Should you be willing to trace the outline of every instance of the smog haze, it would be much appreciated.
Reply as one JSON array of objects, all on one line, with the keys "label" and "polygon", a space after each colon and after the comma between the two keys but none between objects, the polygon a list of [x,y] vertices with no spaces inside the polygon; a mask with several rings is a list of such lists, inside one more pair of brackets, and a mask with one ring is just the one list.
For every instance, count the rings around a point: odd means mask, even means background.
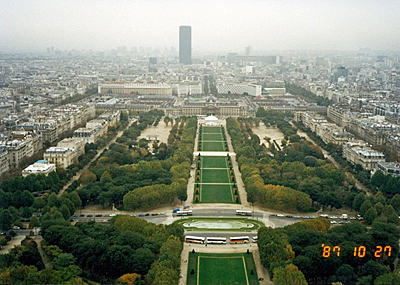
[{"label": "smog haze", "polygon": [[46,47],[53,46],[59,49],[90,49],[97,50],[112,49],[118,46],[178,47],[179,26],[187,25],[192,27],[193,50],[209,52],[232,52],[243,51],[246,46],[251,46],[255,50],[357,50],[361,48],[368,48],[378,50],[398,50],[400,45],[399,29],[400,25],[400,1],[381,1],[366,0],[338,1],[297,0],[271,1],[254,0],[250,1],[223,0],[181,1],[177,0],[171,1],[151,0],[147,1],[103,0],[71,0],[65,1],[51,0],[24,0],[16,1],[0,0],[0,48],[1,52],[24,51],[44,51]]}]

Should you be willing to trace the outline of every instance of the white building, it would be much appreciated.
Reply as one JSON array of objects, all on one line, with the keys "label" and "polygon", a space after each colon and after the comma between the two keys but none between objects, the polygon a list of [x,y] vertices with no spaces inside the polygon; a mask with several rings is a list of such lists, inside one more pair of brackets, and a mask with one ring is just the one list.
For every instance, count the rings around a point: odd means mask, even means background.
[{"label": "white building", "polygon": [[201,83],[197,82],[182,82],[184,83],[174,84],[172,86],[172,94],[177,96],[180,97],[184,97],[194,95],[199,95],[203,94],[203,87]]},{"label": "white building", "polygon": [[66,138],[61,141],[57,144],[57,147],[65,147],[75,149],[76,153],[76,157],[78,157],[83,154],[85,153],[85,144],[84,140],[80,138],[73,137],[71,138]]},{"label": "white building", "polygon": [[251,96],[261,96],[262,90],[262,86],[260,85],[252,84],[240,83],[242,84],[236,83],[222,83],[217,85],[217,89],[219,94],[238,94],[240,95],[247,94]]},{"label": "white building", "polygon": [[98,94],[126,94],[149,95],[172,95],[172,87],[168,84],[163,82],[159,83],[153,82],[139,82],[135,83],[119,82],[110,82],[106,83],[98,85]]},{"label": "white building", "polygon": [[38,175],[39,174],[43,174],[47,176],[47,175],[53,171],[56,171],[56,165],[54,164],[49,163],[45,160],[40,160],[30,165],[22,171],[22,176],[25,177],[32,174]]}]

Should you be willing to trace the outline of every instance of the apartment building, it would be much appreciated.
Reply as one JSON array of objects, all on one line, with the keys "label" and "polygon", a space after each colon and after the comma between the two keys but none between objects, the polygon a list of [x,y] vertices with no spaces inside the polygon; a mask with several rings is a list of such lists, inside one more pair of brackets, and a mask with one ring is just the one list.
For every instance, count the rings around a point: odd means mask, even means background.
[{"label": "apartment building", "polygon": [[23,159],[30,157],[36,153],[42,150],[42,138],[41,133],[24,131],[13,131],[11,139],[7,139],[0,142],[0,148],[7,151],[9,155],[9,165],[11,168],[18,167]]},{"label": "apartment building", "polygon": [[71,137],[73,138],[66,138],[57,143],[57,147],[71,148],[76,150],[76,157],[78,157],[83,154],[85,153],[85,144],[83,139],[75,137]]},{"label": "apartment building", "polygon": [[340,105],[330,105],[327,110],[327,118],[337,125],[342,127],[346,126],[345,125],[346,120],[344,119],[345,115],[348,111],[348,106]]},{"label": "apartment building", "polygon": [[1,175],[8,172],[10,167],[10,163],[9,159],[10,159],[9,155],[8,150],[4,148],[0,148],[0,175]]},{"label": "apartment building", "polygon": [[55,164],[57,168],[61,168],[65,169],[74,162],[74,158],[76,158],[76,153],[75,149],[66,147],[49,147],[44,154],[44,160],[48,161],[50,163]]},{"label": "apartment building", "polygon": [[329,123],[328,122],[325,117],[315,114],[310,114],[306,112],[295,112],[294,116],[294,120],[297,121],[302,121],[304,125],[310,129],[314,132],[317,133],[317,129],[323,124]]},{"label": "apartment building", "polygon": [[101,119],[107,121],[108,125],[111,126],[116,126],[118,122],[120,122],[121,115],[121,111],[119,110],[115,111],[106,112],[98,116],[98,119]]},{"label": "apartment building", "polygon": [[73,138],[81,138],[84,142],[85,144],[90,143],[96,143],[97,140],[96,131],[94,128],[79,128],[73,132]]},{"label": "apartment building", "polygon": [[357,142],[348,142],[343,145],[343,155],[347,160],[353,164],[359,164],[366,170],[370,171],[377,168],[378,163],[385,162],[385,157],[383,153],[376,151],[372,149],[363,141],[359,141]]},{"label": "apartment building", "polygon": [[400,163],[396,162],[379,162],[377,165],[377,169],[381,170],[385,175],[400,176]]}]

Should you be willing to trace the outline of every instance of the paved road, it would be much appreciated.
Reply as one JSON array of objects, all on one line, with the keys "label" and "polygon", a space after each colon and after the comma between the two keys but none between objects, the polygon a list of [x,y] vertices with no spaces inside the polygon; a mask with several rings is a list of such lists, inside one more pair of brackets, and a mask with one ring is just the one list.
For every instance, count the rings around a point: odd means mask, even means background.
[{"label": "paved road", "polygon": [[119,131],[113,139],[102,148],[101,148],[95,156],[84,168],[77,172],[75,176],[73,176],[69,182],[62,188],[58,195],[59,198],[64,192],[74,181],[78,180],[83,172],[89,168],[90,164],[98,158],[103,152],[106,149],[120,137],[122,136],[123,132],[131,126],[136,120],[133,120],[129,122],[129,124],[123,130]]}]

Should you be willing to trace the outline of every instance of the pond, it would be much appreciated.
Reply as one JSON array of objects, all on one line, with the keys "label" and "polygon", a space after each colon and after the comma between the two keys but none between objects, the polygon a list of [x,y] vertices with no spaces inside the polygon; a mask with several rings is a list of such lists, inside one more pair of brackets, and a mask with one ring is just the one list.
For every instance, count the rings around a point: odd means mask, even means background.
[{"label": "pond", "polygon": [[218,220],[214,221],[199,221],[187,223],[184,223],[183,226],[189,228],[210,229],[250,229],[254,227],[254,224],[251,223],[247,223],[239,221],[231,221]]}]

